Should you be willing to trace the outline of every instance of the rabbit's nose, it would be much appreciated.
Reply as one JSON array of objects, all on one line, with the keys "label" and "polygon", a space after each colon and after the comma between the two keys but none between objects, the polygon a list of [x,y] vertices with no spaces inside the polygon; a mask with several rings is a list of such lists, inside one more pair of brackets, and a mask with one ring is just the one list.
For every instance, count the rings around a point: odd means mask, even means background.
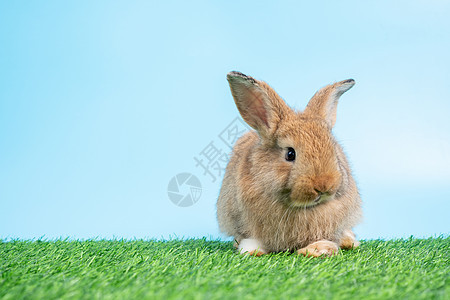
[{"label": "rabbit's nose", "polygon": [[317,203],[321,200],[322,196],[324,193],[323,193],[317,189],[315,187],[314,189],[315,191],[318,195],[314,200],[315,203]]},{"label": "rabbit's nose", "polygon": [[323,192],[320,190],[316,188],[314,188],[314,190],[318,195],[319,196],[323,195],[325,192]]},{"label": "rabbit's nose", "polygon": [[314,187],[314,189],[315,193],[316,192],[319,197],[325,195],[329,195],[333,194],[332,187],[330,186],[318,186]]},{"label": "rabbit's nose", "polygon": [[333,191],[335,186],[334,182],[335,182],[334,178],[331,176],[323,175],[325,176],[316,177],[314,181],[313,182],[313,187],[315,192],[320,196],[326,194],[333,194]]}]

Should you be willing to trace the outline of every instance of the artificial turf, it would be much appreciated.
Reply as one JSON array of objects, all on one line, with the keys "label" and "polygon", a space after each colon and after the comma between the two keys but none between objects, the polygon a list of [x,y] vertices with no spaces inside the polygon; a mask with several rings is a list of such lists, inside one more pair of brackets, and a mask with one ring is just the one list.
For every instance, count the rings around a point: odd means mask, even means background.
[{"label": "artificial turf", "polygon": [[234,250],[231,242],[212,241],[204,239],[157,241],[153,240],[98,240],[76,241],[63,240],[49,241],[0,241],[0,298],[9,299],[35,298],[42,299],[172,299],[229,299],[275,298],[327,299],[450,299],[449,268],[450,237],[439,237],[426,239],[371,240],[363,241],[359,249],[341,252],[338,256],[327,258],[309,258],[287,253],[274,254],[258,257],[238,255]]}]

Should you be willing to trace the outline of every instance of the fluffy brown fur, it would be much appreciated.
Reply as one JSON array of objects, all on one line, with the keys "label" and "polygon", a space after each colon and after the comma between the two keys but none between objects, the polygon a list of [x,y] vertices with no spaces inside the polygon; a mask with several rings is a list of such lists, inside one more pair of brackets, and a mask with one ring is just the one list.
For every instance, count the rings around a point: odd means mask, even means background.
[{"label": "fluffy brown fur", "polygon": [[[227,75],[233,97],[240,113],[245,121],[256,130],[246,134],[239,139],[234,147],[232,156],[226,170],[217,204],[217,215],[220,228],[223,232],[235,238],[238,243],[243,239],[257,239],[268,253],[296,249],[300,254],[316,256],[337,254],[338,245],[344,248],[356,247],[358,243],[350,229],[359,222],[361,215],[361,201],[344,152],[333,136],[331,130],[336,120],[336,108],[339,97],[354,85],[354,80],[342,81],[326,87],[317,92],[310,101],[304,112],[294,112],[269,85],[238,72],[232,72]],[[287,161],[285,157],[289,147],[295,149],[296,157],[294,161]]]}]

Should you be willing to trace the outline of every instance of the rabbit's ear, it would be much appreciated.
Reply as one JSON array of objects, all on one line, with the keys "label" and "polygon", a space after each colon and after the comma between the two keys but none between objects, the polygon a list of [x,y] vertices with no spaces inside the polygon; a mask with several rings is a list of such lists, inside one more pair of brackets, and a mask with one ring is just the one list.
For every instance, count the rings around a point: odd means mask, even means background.
[{"label": "rabbit's ear", "polygon": [[355,82],[352,78],[347,80],[341,81],[327,86],[321,89],[312,97],[307,106],[303,114],[308,114],[320,117],[324,119],[332,128],[336,121],[336,114],[338,101],[341,95],[347,91],[352,88]]},{"label": "rabbit's ear", "polygon": [[259,132],[262,137],[269,137],[273,134],[284,114],[290,113],[291,110],[272,88],[264,82],[255,80],[251,77],[238,72],[230,72],[227,76],[231,91],[237,107],[243,119],[253,128]]}]

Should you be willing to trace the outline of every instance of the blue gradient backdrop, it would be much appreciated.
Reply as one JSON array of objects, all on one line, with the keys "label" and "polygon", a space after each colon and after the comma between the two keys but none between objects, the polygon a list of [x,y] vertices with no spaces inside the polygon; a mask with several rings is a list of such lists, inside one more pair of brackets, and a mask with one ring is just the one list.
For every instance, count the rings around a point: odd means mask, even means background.
[{"label": "blue gradient backdrop", "polygon": [[[215,204],[221,181],[212,182],[195,163],[194,158],[212,141],[218,145],[218,135],[238,114],[226,83],[226,72],[238,70],[270,83],[291,106],[302,109],[316,90],[333,81],[354,78],[358,84],[340,100],[335,133],[350,157],[364,203],[365,221],[355,229],[361,238],[384,238],[448,234],[450,227],[450,7],[449,1],[260,1],[253,3],[246,1],[0,1],[0,238],[70,237],[75,238],[110,237],[139,238],[220,236],[215,217]],[[191,207],[181,208],[168,201],[167,186],[172,176],[182,172],[190,172],[197,176],[203,187],[201,198]]]}]

